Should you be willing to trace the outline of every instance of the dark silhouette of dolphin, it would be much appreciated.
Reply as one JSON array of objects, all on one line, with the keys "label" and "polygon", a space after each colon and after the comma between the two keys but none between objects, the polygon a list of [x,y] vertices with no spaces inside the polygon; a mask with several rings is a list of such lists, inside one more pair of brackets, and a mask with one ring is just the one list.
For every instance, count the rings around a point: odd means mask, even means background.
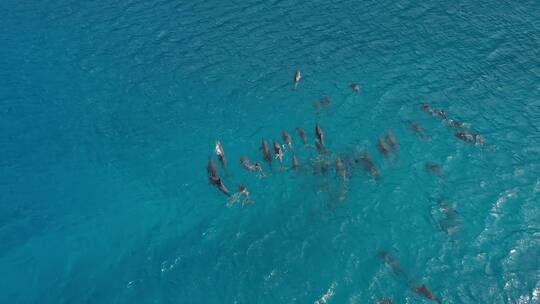
[{"label": "dark silhouette of dolphin", "polygon": [[397,152],[398,148],[397,142],[395,137],[391,131],[392,130],[388,130],[386,136],[386,140],[390,146],[395,152],[396,150]]},{"label": "dark silhouette of dolphin", "polygon": [[303,129],[301,128],[296,128],[297,133],[302,140],[303,144],[306,145],[307,143],[307,137]]},{"label": "dark silhouette of dolphin", "polygon": [[384,142],[383,138],[379,138],[377,146],[379,151],[382,153],[385,158],[388,158],[389,156],[389,151]]},{"label": "dark silhouette of dolphin", "polygon": [[316,125],[315,129],[317,138],[321,147],[324,147],[325,145],[324,138],[324,134],[322,130],[319,125],[320,124],[316,124]]},{"label": "dark silhouette of dolphin", "polygon": [[261,148],[263,152],[263,157],[270,167],[271,169],[272,165],[272,159],[267,141],[263,139],[262,141]]},{"label": "dark silhouette of dolphin", "polygon": [[416,294],[431,300],[436,302],[440,304],[442,303],[440,299],[435,296],[424,284],[423,284],[413,288],[413,290]]},{"label": "dark silhouette of dolphin", "polygon": [[229,191],[223,183],[217,171],[217,169],[213,160],[211,159],[210,158],[207,168],[209,182],[216,187],[223,193],[228,196],[232,196],[231,195]]},{"label": "dark silhouette of dolphin", "polygon": [[289,150],[289,151],[293,151],[292,141],[291,137],[286,131],[282,131],[282,137]]}]

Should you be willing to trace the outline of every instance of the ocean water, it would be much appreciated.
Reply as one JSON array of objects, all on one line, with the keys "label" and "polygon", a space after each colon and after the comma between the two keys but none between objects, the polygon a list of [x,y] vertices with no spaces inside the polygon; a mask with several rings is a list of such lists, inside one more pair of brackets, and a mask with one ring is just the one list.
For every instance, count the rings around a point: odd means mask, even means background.
[{"label": "ocean water", "polygon": [[[540,303],[540,17],[540,1],[312,1],[303,3],[292,1],[47,1],[5,0],[0,2],[0,66],[0,303],[376,303],[386,298],[394,303],[436,303],[413,291],[423,284],[443,303]],[[264,162],[265,178],[246,172],[239,163],[241,154],[262,163],[261,139],[281,141],[281,131],[289,131],[302,169],[291,171],[291,152],[286,149],[283,170],[274,159],[272,172]],[[239,184],[247,185],[254,205],[228,204],[228,198],[208,183],[206,164],[212,156],[226,186],[235,193]],[[423,101],[485,138],[485,144],[471,145],[454,137],[458,130],[421,110]],[[316,122],[323,128],[330,167],[328,175],[315,174],[321,158],[314,147]],[[387,159],[377,150],[377,142],[389,129],[395,134],[400,150]],[[375,180],[353,161],[363,150],[369,152],[381,176]],[[215,140],[221,140],[228,163],[225,171],[214,156]],[[338,177],[332,165],[339,155],[347,166],[347,179]],[[295,131],[297,127],[305,128],[310,144],[303,146]],[[294,72],[299,68],[303,74],[297,90],[292,90]],[[413,121],[423,128],[425,140],[407,126]],[[317,110],[315,102],[328,95],[331,103]],[[437,163],[440,176],[425,169],[429,162]],[[362,86],[358,97],[349,86],[353,80]]]}]

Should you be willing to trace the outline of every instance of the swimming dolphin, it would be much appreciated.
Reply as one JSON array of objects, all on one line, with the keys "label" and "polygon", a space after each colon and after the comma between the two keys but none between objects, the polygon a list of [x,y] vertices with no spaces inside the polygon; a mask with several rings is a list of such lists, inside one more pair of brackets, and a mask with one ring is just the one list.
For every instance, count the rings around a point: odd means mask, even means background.
[{"label": "swimming dolphin", "polygon": [[240,160],[242,165],[245,169],[249,171],[253,171],[253,168],[249,161],[249,159],[245,156],[241,156],[241,158]]},{"label": "swimming dolphin", "polygon": [[354,91],[356,95],[359,95],[360,93],[360,85],[354,82],[352,82],[350,86],[351,86],[352,90]]},{"label": "swimming dolphin", "polygon": [[423,130],[422,129],[418,124],[413,121],[411,122],[410,123],[410,128],[416,133],[423,139],[427,139],[427,137]]},{"label": "swimming dolphin", "polygon": [[424,104],[423,102],[421,106],[423,110],[423,111],[431,115],[431,116],[435,116],[436,115],[434,111],[429,104],[424,102]]},{"label": "swimming dolphin", "polygon": [[282,132],[282,137],[289,150],[290,151],[294,150],[293,149],[291,136],[285,131]]},{"label": "swimming dolphin", "polygon": [[221,163],[224,168],[226,167],[226,161],[223,148],[219,140],[216,141],[215,150],[216,154],[218,157]]},{"label": "swimming dolphin", "polygon": [[250,172],[254,171],[258,172],[262,175],[264,175],[262,168],[258,162],[251,164],[249,160],[246,156],[241,156],[241,163],[242,165],[246,170]]},{"label": "swimming dolphin", "polygon": [[329,165],[327,160],[325,159],[327,158],[323,158],[321,162],[321,173],[326,176],[328,172],[328,169]]},{"label": "swimming dolphin", "polygon": [[442,303],[440,299],[438,299],[423,283],[422,285],[416,286],[413,290],[415,293],[426,298],[434,301],[440,304]]},{"label": "swimming dolphin", "polygon": [[441,109],[437,111],[437,114],[441,119],[446,120],[447,118],[447,117],[444,110],[442,109]]},{"label": "swimming dolphin", "polygon": [[330,106],[331,102],[331,98],[328,96],[323,96],[321,99],[315,102],[314,103],[313,105],[317,111],[318,112],[321,108],[325,108],[329,106]]},{"label": "swimming dolphin", "polygon": [[382,259],[387,266],[393,271],[395,275],[403,279],[407,279],[407,275],[403,269],[402,268],[399,262],[391,255],[388,252],[384,251],[379,251],[377,254],[378,257]]},{"label": "swimming dolphin", "polygon": [[273,141],[273,146],[276,159],[278,159],[279,160],[282,165],[283,163],[283,153],[280,146],[277,142]]},{"label": "swimming dolphin", "polygon": [[337,176],[343,179],[346,179],[346,173],[345,166],[340,156],[338,156],[335,161],[335,171]]},{"label": "swimming dolphin", "polygon": [[443,200],[439,201],[437,205],[433,206],[431,213],[432,219],[438,223],[440,229],[446,233],[450,236],[452,236],[459,231],[463,223],[463,220],[460,214],[455,208],[452,204],[446,202]]},{"label": "swimming dolphin", "polygon": [[470,144],[476,144],[485,145],[486,143],[484,138],[480,135],[474,132],[458,132],[454,134],[457,138]]},{"label": "swimming dolphin", "polygon": [[355,160],[356,163],[360,163],[365,171],[375,178],[378,179],[380,176],[379,172],[374,163],[370,155],[366,152],[365,152],[356,159]]},{"label": "swimming dolphin", "polygon": [[455,132],[455,137],[470,144],[475,144],[476,141],[473,135],[469,133],[461,132],[457,132],[456,134]]},{"label": "swimming dolphin", "polygon": [[248,189],[243,185],[239,185],[239,192],[244,198],[242,204],[243,205],[250,205],[254,203],[255,202],[250,199]]},{"label": "swimming dolphin", "polygon": [[217,169],[213,160],[214,159],[210,159],[208,164],[207,167],[208,176],[211,177],[215,177],[215,178],[219,177],[219,175],[217,171]]},{"label": "swimming dolphin", "polygon": [[259,162],[255,162],[252,166],[254,171],[259,172],[260,175],[261,173],[261,176],[264,176],[264,173],[262,167]]},{"label": "swimming dolphin", "polygon": [[294,90],[296,90],[300,81],[302,77],[301,78],[301,74],[300,70],[296,70],[294,77]]},{"label": "swimming dolphin", "polygon": [[437,164],[432,162],[428,162],[425,166],[426,170],[427,170],[435,175],[439,177],[443,177],[443,172],[441,166]]},{"label": "swimming dolphin", "polygon": [[448,125],[454,128],[459,129],[464,129],[465,127],[465,125],[457,121],[452,119],[448,119],[447,121]]},{"label": "swimming dolphin", "polygon": [[388,158],[389,156],[389,151],[384,142],[383,138],[379,138],[377,146],[379,151],[382,153],[385,158]]},{"label": "swimming dolphin", "polygon": [[213,160],[211,159],[210,159],[207,167],[208,175],[209,182],[216,187],[223,193],[228,196],[231,196],[229,191],[223,183],[217,171],[217,169]]},{"label": "swimming dolphin", "polygon": [[330,106],[331,102],[331,98],[328,96],[324,96],[319,100],[321,101],[319,101],[322,107],[325,107]]},{"label": "swimming dolphin", "polygon": [[263,138],[261,148],[263,152],[263,157],[266,162],[267,162],[270,167],[272,167],[272,158],[270,152],[268,143]]},{"label": "swimming dolphin", "polygon": [[396,150],[397,152],[398,148],[397,142],[391,130],[388,130],[386,136],[386,140],[390,146],[395,152]]},{"label": "swimming dolphin", "polygon": [[292,168],[294,171],[298,170],[299,166],[299,163],[297,158],[295,154],[293,154],[292,157]]},{"label": "swimming dolphin", "polygon": [[297,133],[302,140],[303,144],[306,145],[307,143],[307,137],[303,129],[301,128],[296,128]]},{"label": "swimming dolphin", "polygon": [[323,147],[325,146],[324,139],[324,135],[322,130],[319,125],[320,124],[316,124],[316,125],[315,129],[317,138],[321,147]]}]

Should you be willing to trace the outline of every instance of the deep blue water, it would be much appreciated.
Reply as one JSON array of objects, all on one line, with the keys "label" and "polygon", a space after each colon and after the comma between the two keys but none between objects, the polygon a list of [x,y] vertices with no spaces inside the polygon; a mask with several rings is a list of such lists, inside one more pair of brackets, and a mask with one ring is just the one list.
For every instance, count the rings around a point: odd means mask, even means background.
[{"label": "deep blue water", "polygon": [[[299,4],[292,1],[25,1],[5,0],[0,2],[0,127],[0,303],[374,303],[385,298],[397,303],[434,303],[412,292],[423,283],[444,303],[540,303],[540,1],[313,1]],[[244,172],[239,162],[241,154],[261,163],[260,139],[281,141],[281,130],[290,132],[302,170],[290,171],[291,153],[285,150],[286,171],[275,162],[273,172],[264,164],[265,178]],[[239,183],[247,185],[255,204],[227,206],[227,198],[207,182],[206,166],[217,138],[223,143],[228,163],[227,173],[217,165],[226,187],[235,192]],[[423,112],[419,105],[425,101],[485,137],[486,145],[470,145],[454,137],[455,129]],[[337,156],[350,157],[368,151],[382,175],[377,182],[357,166],[350,165],[346,182],[337,177],[332,167]],[[317,121],[324,130],[331,168],[328,176],[314,175],[310,164],[316,158],[314,126]],[[390,128],[396,136],[400,151],[387,160],[378,152],[376,142]],[[294,130],[297,126],[305,129],[311,144],[304,148]],[[428,139],[423,140],[407,126],[412,120],[422,127]],[[331,96],[331,104],[317,111],[313,104],[323,96]],[[291,90],[295,69],[301,69],[303,78],[296,91]],[[441,178],[424,169],[427,162],[440,164]],[[356,97],[349,85],[353,80],[361,85],[361,94]],[[377,257],[381,251],[387,252],[394,262]]]}]

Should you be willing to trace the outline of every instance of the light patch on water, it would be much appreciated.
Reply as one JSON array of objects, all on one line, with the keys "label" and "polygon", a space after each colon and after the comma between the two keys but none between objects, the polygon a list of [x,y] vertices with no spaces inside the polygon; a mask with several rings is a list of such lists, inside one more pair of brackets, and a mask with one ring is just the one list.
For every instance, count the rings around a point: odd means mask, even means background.
[{"label": "light patch on water", "polygon": [[180,260],[181,262],[181,257],[177,257],[172,263],[169,263],[168,259],[161,263],[161,272],[167,272],[171,270],[177,265]]},{"label": "light patch on water", "polygon": [[536,301],[531,301],[531,297],[528,295],[521,295],[518,300],[517,303],[520,304],[524,304],[539,303]]},{"label": "light patch on water", "polygon": [[354,304],[361,303],[360,300],[360,295],[358,294],[354,294],[356,295],[352,295],[349,299],[349,304]]},{"label": "light patch on water", "polygon": [[335,293],[335,289],[337,285],[337,283],[335,282],[333,282],[325,294],[321,296],[318,300],[313,303],[318,304],[323,304],[327,303],[330,299]]},{"label": "light patch on water", "polygon": [[500,195],[492,209],[490,211],[493,215],[497,216],[498,213],[500,213],[503,206],[508,199],[516,196],[518,190],[514,189],[513,189],[505,191],[502,195]]},{"label": "light patch on water", "polygon": [[231,207],[240,200],[241,193],[240,192],[236,192],[238,193],[234,193],[228,200],[227,203],[227,207]]},{"label": "light patch on water", "polygon": [[526,172],[525,169],[519,168],[521,169],[516,169],[514,172],[514,176],[517,177],[525,175]]},{"label": "light patch on water", "polygon": [[133,280],[127,283],[126,286],[127,289],[133,289],[136,285],[138,283],[143,281],[140,279],[135,279],[137,280]]},{"label": "light patch on water", "polygon": [[265,281],[269,281],[271,278],[275,276],[277,272],[276,271],[275,269],[271,271],[270,274],[269,274],[265,277]]},{"label": "light patch on water", "polygon": [[535,185],[533,192],[536,193],[540,192],[540,179],[538,179]]},{"label": "light patch on water", "polygon": [[536,287],[533,290],[532,295],[532,299],[534,303],[536,303],[540,302],[540,282],[538,282]]}]

